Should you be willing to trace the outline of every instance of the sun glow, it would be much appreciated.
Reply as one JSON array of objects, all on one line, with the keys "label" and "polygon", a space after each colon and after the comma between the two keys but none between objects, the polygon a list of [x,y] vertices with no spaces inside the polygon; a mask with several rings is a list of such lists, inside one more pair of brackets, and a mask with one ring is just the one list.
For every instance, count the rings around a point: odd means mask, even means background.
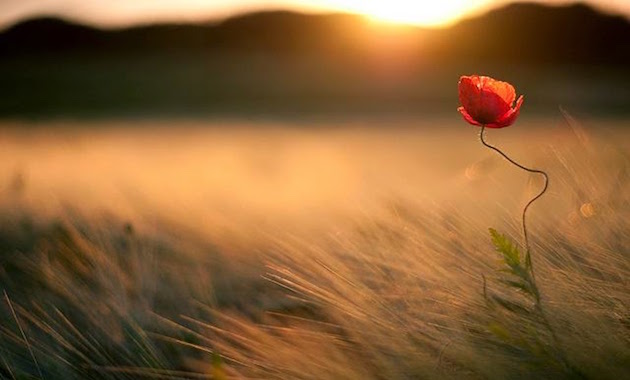
[{"label": "sun glow", "polygon": [[347,11],[363,14],[374,20],[397,23],[431,26],[442,26],[454,21],[469,11],[476,8],[485,1],[479,0],[382,0],[331,0],[335,7]]}]

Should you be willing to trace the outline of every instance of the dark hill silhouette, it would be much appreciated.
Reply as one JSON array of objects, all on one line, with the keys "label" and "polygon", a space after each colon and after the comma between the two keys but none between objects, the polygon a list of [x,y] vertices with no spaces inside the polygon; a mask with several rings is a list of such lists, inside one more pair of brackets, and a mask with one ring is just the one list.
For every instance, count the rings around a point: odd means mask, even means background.
[{"label": "dark hill silhouette", "polygon": [[115,30],[100,30],[58,19],[45,18],[26,21],[11,28],[0,34],[0,52],[9,55],[28,55],[82,53],[91,54],[152,53],[172,53],[195,54],[220,51],[238,52],[299,53],[323,51],[331,46],[340,45],[349,46],[344,31],[360,29],[366,22],[359,16],[343,14],[309,15],[284,11],[273,11],[248,14],[228,19],[219,23],[191,24],[160,24]]},{"label": "dark hill silhouette", "polygon": [[442,112],[452,114],[457,106],[456,85],[459,75],[478,72],[511,81],[527,98],[528,113],[557,113],[557,106],[610,115],[628,115],[630,100],[630,65],[630,22],[620,17],[601,13],[583,5],[552,7],[536,4],[515,4],[464,20],[447,29],[425,29],[412,27],[380,28],[360,16],[344,14],[310,15],[281,11],[246,14],[220,22],[139,26],[125,29],[103,30],[50,18],[26,21],[0,33],[0,87],[5,91],[0,100],[0,117],[32,117],[205,116],[210,115],[292,117],[338,115],[415,115]]},{"label": "dark hill silhouette", "polygon": [[208,35],[208,48],[212,49],[243,50],[253,49],[259,51],[290,53],[322,52],[335,47],[352,48],[351,34],[365,28],[365,20],[361,17],[355,15],[341,14],[317,15],[308,15],[282,11],[275,12],[255,13],[229,19],[215,27]]},{"label": "dark hill silhouette", "polygon": [[[16,25],[0,34],[0,55],[5,56],[78,54],[107,55],[155,53],[178,54],[200,54],[220,52],[245,53],[260,52],[268,54],[293,54],[337,58],[359,54],[371,48],[369,44],[357,44],[357,34],[369,33],[365,20],[359,16],[341,14],[309,15],[278,11],[248,14],[229,19],[219,23],[154,25],[115,30],[102,30],[49,18],[32,20]],[[481,16],[461,21],[449,29],[439,30],[415,28],[419,44],[410,45],[417,49],[412,56],[439,61],[459,60],[515,62],[524,63],[630,64],[630,23],[622,17],[600,13],[585,5],[555,6],[521,3],[491,11]]]},{"label": "dark hill silhouette", "polygon": [[76,24],[72,24],[59,19],[49,18],[36,19],[29,20],[14,26],[0,35],[0,48],[2,52],[12,54],[28,52],[47,53],[53,53],[59,50],[65,50],[84,49],[89,46],[93,46],[99,39],[106,39],[104,33],[96,29],[86,26]]},{"label": "dark hill silhouette", "polygon": [[600,13],[585,4],[577,4],[566,6],[549,6],[522,3],[510,5],[490,12],[483,16],[462,21],[439,37],[443,43],[442,52],[447,56],[465,57],[476,60],[500,60],[517,62],[521,61],[543,63],[613,63],[624,64],[630,61],[630,23],[624,17]]}]

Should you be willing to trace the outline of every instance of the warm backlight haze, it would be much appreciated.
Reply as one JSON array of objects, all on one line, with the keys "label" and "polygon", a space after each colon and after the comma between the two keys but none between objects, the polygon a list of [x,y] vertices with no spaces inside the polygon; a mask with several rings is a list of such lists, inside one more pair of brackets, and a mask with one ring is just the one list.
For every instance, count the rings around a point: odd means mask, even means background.
[{"label": "warm backlight haze", "polygon": [[349,0],[331,0],[330,5],[331,8],[365,15],[372,19],[389,22],[420,25],[431,26],[438,26],[450,23],[470,11],[490,2],[486,0],[473,1],[467,0],[416,1],[401,0],[379,1]]},{"label": "warm backlight haze", "polygon": [[[427,1],[392,0],[207,0],[138,0],[130,1],[94,0],[90,1],[68,0],[1,0],[0,5],[0,28],[4,27],[28,18],[43,16],[57,16],[108,27],[126,26],[141,23],[164,22],[196,22],[211,19],[220,19],[246,12],[277,9],[285,9],[303,12],[347,12],[361,14],[375,20],[424,26],[447,26],[464,17],[512,2],[514,0],[449,0]],[[595,6],[603,10],[630,15],[630,2],[623,0],[588,0],[584,2]],[[574,2],[569,0],[548,0],[538,2],[549,4],[565,4]]]}]

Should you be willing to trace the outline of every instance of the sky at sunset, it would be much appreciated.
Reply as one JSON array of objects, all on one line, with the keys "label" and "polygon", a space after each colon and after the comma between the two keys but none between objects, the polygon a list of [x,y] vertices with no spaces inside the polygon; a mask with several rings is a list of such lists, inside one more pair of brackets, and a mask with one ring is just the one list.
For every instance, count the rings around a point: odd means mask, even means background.
[{"label": "sky at sunset", "polygon": [[[309,12],[324,12],[337,11],[363,14],[373,19],[378,20],[428,26],[444,26],[454,22],[463,17],[484,11],[513,1],[510,0],[448,0],[426,1],[391,0],[209,0],[0,0],[0,29],[27,18],[39,16],[59,16],[78,21],[109,27],[125,26],[140,23],[198,21],[223,18],[243,12],[270,9],[286,9]],[[624,14],[630,18],[630,0],[587,0],[583,1],[604,10]],[[538,2],[560,4],[573,2],[565,0],[549,0]]]}]

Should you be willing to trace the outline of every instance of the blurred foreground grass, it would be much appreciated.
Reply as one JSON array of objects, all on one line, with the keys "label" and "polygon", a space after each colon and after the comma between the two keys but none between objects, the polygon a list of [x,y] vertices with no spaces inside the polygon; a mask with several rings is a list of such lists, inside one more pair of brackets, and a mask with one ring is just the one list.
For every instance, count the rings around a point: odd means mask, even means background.
[{"label": "blurred foreground grass", "polygon": [[[363,124],[300,129],[288,126],[221,123],[211,126],[186,122],[176,128],[133,128],[126,124],[34,126],[4,125],[1,142],[0,285],[4,292],[0,308],[0,378],[158,378],[399,379],[436,378],[572,378],[554,355],[553,340],[532,320],[497,309],[485,302],[482,275],[487,277],[486,290],[517,299],[519,294],[504,294],[498,280],[499,258],[487,236],[487,227],[495,227],[519,241],[519,209],[540,183],[509,166],[479,145],[475,127],[433,120],[415,129],[412,122],[377,130]],[[487,138],[530,166],[545,168],[551,175],[551,191],[531,209],[532,246],[542,300],[565,353],[587,378],[622,378],[630,372],[630,160],[627,131],[621,122],[595,131],[562,120],[520,121],[514,128],[489,133]]]}]

